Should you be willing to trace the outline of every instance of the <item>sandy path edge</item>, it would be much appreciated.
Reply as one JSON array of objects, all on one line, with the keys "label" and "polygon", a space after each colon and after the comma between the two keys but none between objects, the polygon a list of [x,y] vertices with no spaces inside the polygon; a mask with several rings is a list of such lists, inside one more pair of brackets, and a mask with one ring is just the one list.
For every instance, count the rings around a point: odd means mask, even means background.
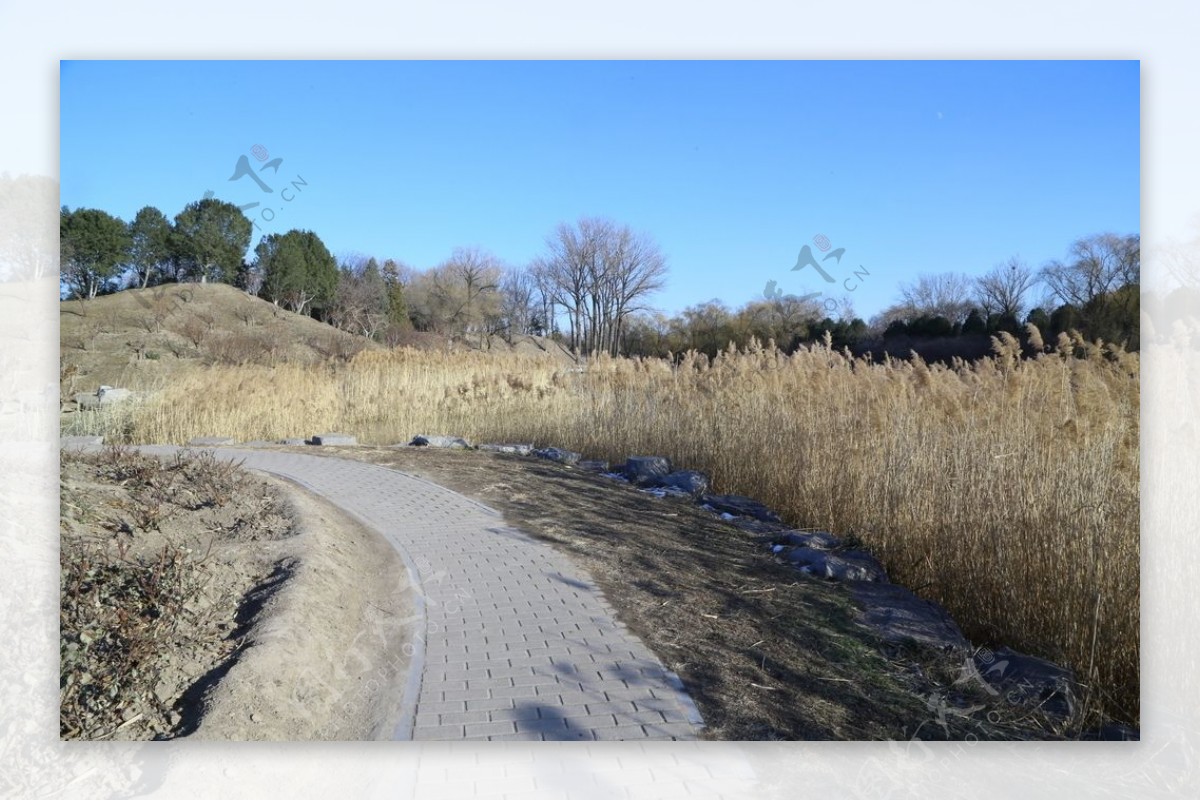
[{"label": "sandy path edge", "polygon": [[419,638],[423,618],[407,562],[384,537],[346,511],[295,482],[255,469],[253,473],[283,490],[299,532],[277,562],[277,582],[248,594],[243,608],[254,615],[238,659],[205,695],[203,714],[190,740],[339,740],[406,739],[411,728],[412,684],[420,680]]}]

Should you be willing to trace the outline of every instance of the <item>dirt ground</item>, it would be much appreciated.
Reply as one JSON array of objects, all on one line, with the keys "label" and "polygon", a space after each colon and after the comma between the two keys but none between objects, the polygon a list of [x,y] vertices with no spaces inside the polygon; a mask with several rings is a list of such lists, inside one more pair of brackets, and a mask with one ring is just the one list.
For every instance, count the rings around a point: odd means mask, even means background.
[{"label": "dirt ground", "polygon": [[[92,457],[63,454],[62,738],[71,739],[352,740],[390,738],[397,722],[408,665],[404,647],[414,634],[407,574],[391,546],[328,503],[283,482],[225,470],[212,457],[162,462],[117,448]],[[726,740],[1049,739],[1061,736],[1037,718],[963,680],[963,665],[936,651],[885,644],[861,625],[847,587],[800,575],[771,555],[766,535],[720,519],[683,498],[659,498],[598,474],[524,456],[418,448],[304,448],[305,453],[370,461],[436,482],[501,510],[507,521],[567,554],[596,580],[622,620],[683,680],[706,721],[705,738]]]},{"label": "dirt ground", "polygon": [[879,739],[1044,739],[1056,736],[1041,722],[962,680],[964,667],[931,650],[885,645],[856,621],[856,610],[845,586],[801,576],[772,556],[764,537],[719,519],[686,499],[657,497],[597,474],[534,458],[484,452],[398,447],[307,448],[308,453],[358,459],[392,467],[446,486],[500,510],[508,522],[562,550],[594,577],[622,619],[686,684],[706,720],[706,738],[736,740]]},{"label": "dirt ground", "polygon": [[409,663],[403,648],[412,635],[410,588],[403,563],[388,543],[331,505],[290,484],[226,466],[202,454],[164,462],[119,448],[95,454],[62,453],[61,516],[62,611],[61,622],[60,736],[64,739],[362,740],[391,739]]}]

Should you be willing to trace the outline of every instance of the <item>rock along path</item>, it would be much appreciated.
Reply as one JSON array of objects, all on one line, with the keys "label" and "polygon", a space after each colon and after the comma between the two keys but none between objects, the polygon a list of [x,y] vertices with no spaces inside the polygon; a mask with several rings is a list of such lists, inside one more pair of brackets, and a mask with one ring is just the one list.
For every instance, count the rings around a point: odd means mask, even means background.
[{"label": "rock along path", "polygon": [[[219,457],[242,460],[245,467],[290,479],[327,499],[388,538],[407,563],[419,614],[401,720],[394,739],[437,740],[587,740],[696,739],[703,721],[679,680],[622,624],[591,579],[557,551],[506,525],[497,511],[438,485],[392,469],[357,461],[291,452],[213,447]],[[142,446],[143,452],[169,456],[180,449],[172,446]]]}]

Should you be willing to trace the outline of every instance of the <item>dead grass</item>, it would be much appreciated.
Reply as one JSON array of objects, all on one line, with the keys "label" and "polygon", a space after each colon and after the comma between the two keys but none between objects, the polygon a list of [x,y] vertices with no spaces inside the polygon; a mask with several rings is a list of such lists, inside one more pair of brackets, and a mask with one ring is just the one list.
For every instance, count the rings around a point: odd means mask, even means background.
[{"label": "dead grass", "polygon": [[483,441],[522,441],[581,450],[591,457],[619,460],[633,454],[658,454],[711,475],[716,491],[752,495],[776,509],[793,525],[821,527],[862,541],[881,557],[894,579],[945,605],[975,642],[1005,644],[1070,665],[1092,690],[1091,702],[1115,718],[1137,723],[1139,712],[1139,427],[1138,357],[1111,347],[1066,339],[1034,360],[1019,360],[1016,341],[1004,335],[991,358],[947,367],[914,361],[873,364],[818,346],[788,356],[757,344],[710,359],[689,353],[676,364],[663,360],[598,359],[578,373],[550,359],[519,355],[369,351],[341,364],[221,367],[188,372],[141,409],[125,435],[137,442],[186,442],[190,437],[219,434],[252,441],[343,429],[370,443],[405,442],[417,433],[452,433]]},{"label": "dead grass", "polygon": [[974,739],[987,740],[1075,738],[1087,724],[1082,720],[1058,721],[1010,702],[963,669],[967,657],[942,653],[929,648],[885,645],[859,623],[846,585],[803,577],[774,557],[760,538],[679,498],[657,498],[610,479],[537,459],[482,452],[432,449],[340,447],[316,449],[318,455],[362,460],[395,468],[453,489],[500,510],[507,522],[564,552],[593,578],[628,627],[682,678],[704,717],[706,740],[833,740]]},{"label": "dead grass", "polygon": [[215,459],[211,453],[182,453],[167,462],[117,447],[93,454],[62,452],[63,481],[61,493],[60,736],[65,739],[170,739],[195,725],[206,677],[218,674],[240,647],[240,630],[245,626],[240,601],[271,569],[261,557],[262,542],[287,535],[291,523],[277,495],[230,463]]},{"label": "dead grass", "polygon": [[76,383],[86,391],[103,384],[134,389],[150,389],[181,370],[185,371],[201,364],[237,365],[246,364],[272,365],[282,363],[310,365],[322,362],[329,353],[340,355],[379,347],[376,343],[342,332],[306,316],[294,314],[225,284],[169,284],[146,289],[132,289],[88,301],[74,300],[60,303],[61,350],[63,367],[75,369]]}]

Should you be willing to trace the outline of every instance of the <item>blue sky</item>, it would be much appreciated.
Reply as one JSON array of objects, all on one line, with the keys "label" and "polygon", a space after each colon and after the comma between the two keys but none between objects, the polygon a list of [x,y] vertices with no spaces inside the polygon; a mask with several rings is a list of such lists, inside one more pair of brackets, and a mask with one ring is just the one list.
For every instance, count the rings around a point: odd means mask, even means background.
[{"label": "blue sky", "polygon": [[[71,62],[61,65],[61,201],[67,206],[101,208],[128,220],[148,204],[172,217],[207,191],[236,204],[261,203],[248,211],[259,235],[301,227],[315,231],[334,254],[363,253],[427,268],[447,258],[456,246],[480,246],[519,266],[538,256],[556,223],[603,215],[651,235],[669,259],[669,283],[654,303],[668,313],[715,297],[735,307],[759,296],[771,279],[785,292],[849,296],[858,315],[868,318],[896,299],[898,285],[923,273],[955,271],[976,275],[1015,255],[1039,266],[1088,233],[1139,231],[1139,66],[1137,62],[807,62],[297,62]],[[791,271],[800,249],[820,233],[845,252],[828,286],[813,270]],[[255,144],[281,163],[256,174],[275,191],[266,194],[248,177],[229,180],[241,155],[258,171]]]}]

